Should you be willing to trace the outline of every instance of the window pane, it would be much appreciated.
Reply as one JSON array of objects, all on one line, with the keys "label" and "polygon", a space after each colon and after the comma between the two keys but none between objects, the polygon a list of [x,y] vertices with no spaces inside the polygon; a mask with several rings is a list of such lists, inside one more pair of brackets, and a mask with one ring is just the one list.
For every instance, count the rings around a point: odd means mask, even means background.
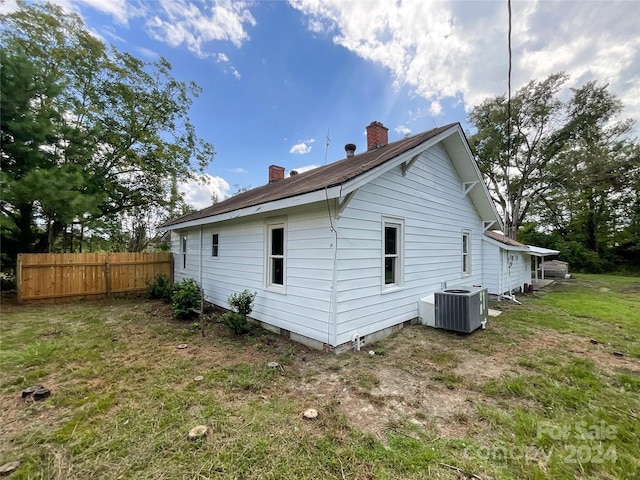
[{"label": "window pane", "polygon": [[385,258],[385,284],[392,284],[396,283],[395,273],[396,257]]},{"label": "window pane", "polygon": [[271,255],[284,255],[284,228],[274,228],[271,232],[272,241],[271,248]]},{"label": "window pane", "polygon": [[385,254],[397,254],[397,228],[395,227],[385,226]]},{"label": "window pane", "polygon": [[465,273],[469,271],[468,268],[468,257],[465,253],[465,255],[463,255],[463,272],[465,272]]},{"label": "window pane", "polygon": [[463,253],[468,253],[468,235],[466,234],[464,234],[462,238],[463,242]]},{"label": "window pane", "polygon": [[272,258],[271,261],[272,268],[271,275],[271,284],[283,285],[283,271],[284,259],[280,258]]},{"label": "window pane", "polygon": [[184,236],[182,238],[182,253],[186,253],[187,249],[187,238],[188,237]]},{"label": "window pane", "polygon": [[219,236],[219,235],[220,234],[213,234],[212,237],[212,256],[214,257],[218,257]]}]

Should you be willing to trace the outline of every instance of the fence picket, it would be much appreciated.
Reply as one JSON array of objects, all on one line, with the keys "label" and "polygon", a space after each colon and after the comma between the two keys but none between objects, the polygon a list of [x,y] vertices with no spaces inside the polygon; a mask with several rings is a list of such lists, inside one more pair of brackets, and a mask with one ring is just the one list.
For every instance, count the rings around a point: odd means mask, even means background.
[{"label": "fence picket", "polygon": [[85,253],[81,254],[18,254],[16,277],[19,303],[28,302],[54,303],[114,294],[142,292],[146,289],[146,283],[158,274],[165,274],[172,278],[172,255],[168,253]]}]

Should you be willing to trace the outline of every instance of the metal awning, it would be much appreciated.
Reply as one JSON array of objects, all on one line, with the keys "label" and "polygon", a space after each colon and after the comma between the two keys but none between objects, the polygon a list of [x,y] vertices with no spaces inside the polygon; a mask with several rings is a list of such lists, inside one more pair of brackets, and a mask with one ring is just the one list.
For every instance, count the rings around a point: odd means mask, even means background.
[{"label": "metal awning", "polygon": [[557,250],[548,249],[540,247],[529,245],[527,245],[529,253],[534,256],[541,257],[543,257],[553,255],[558,255],[560,252]]},{"label": "metal awning", "polygon": [[542,279],[543,281],[545,278],[544,265],[544,257],[548,256],[557,255],[560,253],[559,251],[530,245],[527,246],[529,250],[529,254],[535,257],[534,262],[535,280],[539,280],[538,277],[538,257],[542,258],[542,263],[541,267]]}]

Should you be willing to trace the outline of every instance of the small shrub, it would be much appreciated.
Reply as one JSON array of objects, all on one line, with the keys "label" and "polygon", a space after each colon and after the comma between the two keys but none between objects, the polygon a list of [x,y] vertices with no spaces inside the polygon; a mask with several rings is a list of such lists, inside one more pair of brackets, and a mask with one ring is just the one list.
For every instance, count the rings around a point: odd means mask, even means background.
[{"label": "small shrub", "polygon": [[249,325],[246,317],[253,311],[253,302],[257,294],[258,293],[251,293],[247,288],[243,292],[231,295],[228,300],[230,306],[232,311],[225,313],[221,318],[222,323],[230,329],[236,334],[243,334],[249,332]]},{"label": "small shrub", "polygon": [[183,279],[183,280],[174,284],[172,298],[172,305],[174,318],[182,319],[189,318],[195,315],[194,309],[200,309],[201,293],[199,285],[192,279]]},{"label": "small shrub", "polygon": [[228,300],[229,305],[231,306],[234,311],[246,317],[252,312],[253,308],[253,302],[258,292],[252,293],[246,288],[243,292],[231,295]]},{"label": "small shrub", "polygon": [[152,281],[147,281],[148,290],[147,294],[149,298],[154,299],[159,299],[167,303],[171,302],[173,288],[171,284],[169,276],[165,274],[157,274]]},{"label": "small shrub", "polygon": [[245,315],[232,311],[230,311],[223,314],[221,318],[221,322],[232,331],[236,334],[239,335],[247,333],[249,330],[249,325]]}]

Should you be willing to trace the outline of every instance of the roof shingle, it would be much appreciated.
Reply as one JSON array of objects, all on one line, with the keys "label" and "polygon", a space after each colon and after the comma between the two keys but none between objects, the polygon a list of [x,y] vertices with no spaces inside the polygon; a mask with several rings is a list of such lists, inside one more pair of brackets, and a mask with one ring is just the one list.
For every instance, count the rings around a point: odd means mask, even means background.
[{"label": "roof shingle", "polygon": [[315,169],[255,188],[203,209],[164,223],[161,227],[166,227],[221,214],[265,203],[292,197],[340,185],[390,160],[453,127],[459,124],[454,123],[445,126],[436,128],[389,144]]}]

